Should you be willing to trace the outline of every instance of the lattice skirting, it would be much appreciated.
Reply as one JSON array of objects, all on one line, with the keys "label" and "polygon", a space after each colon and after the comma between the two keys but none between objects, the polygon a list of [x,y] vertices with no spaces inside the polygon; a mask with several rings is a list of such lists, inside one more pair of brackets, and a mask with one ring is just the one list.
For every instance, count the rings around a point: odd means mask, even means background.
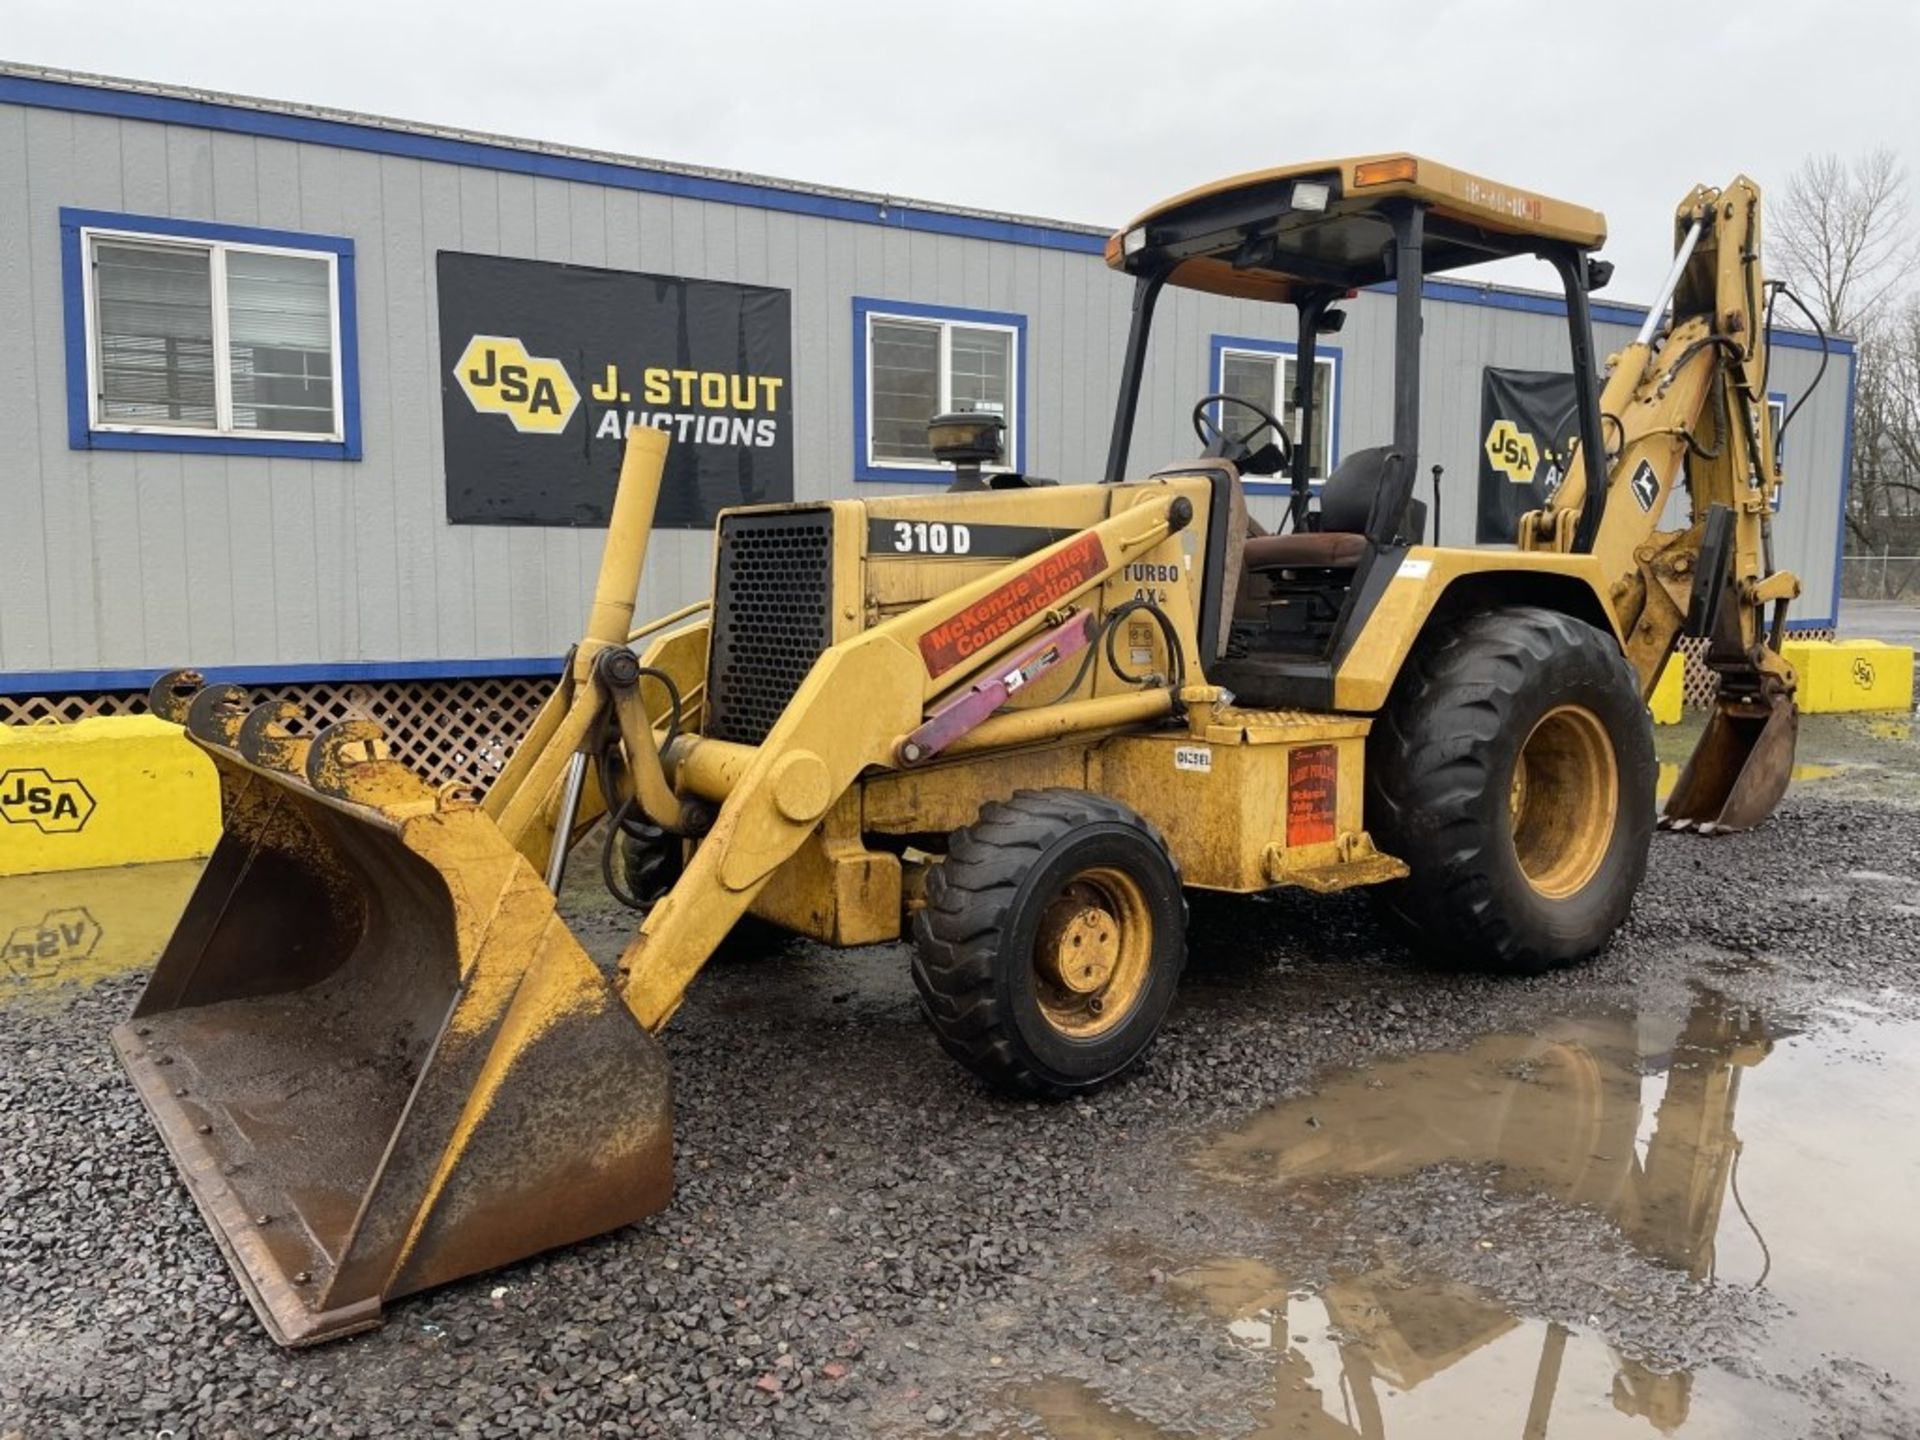
[{"label": "lattice skirting", "polygon": [[[1718,678],[1705,664],[1706,641],[1702,639],[1682,639],[1677,645],[1684,662],[1683,681],[1684,704],[1692,708],[1705,708],[1711,704],[1717,691]],[[1836,639],[1836,632],[1832,627],[1791,632],[1789,639],[1830,641]]]},{"label": "lattice skirting", "polygon": [[[556,683],[556,677],[492,677],[425,681],[355,682],[250,686],[256,702],[284,698],[300,706],[306,718],[298,729],[306,734],[348,716],[371,718],[383,726],[396,756],[433,784],[460,781],[483,791],[498,773]],[[51,720],[72,721],[92,716],[146,713],[146,691],[117,691],[79,694],[0,697],[0,723],[25,724]]]},{"label": "lattice skirting", "polygon": [[[308,719],[302,728],[310,731],[350,715],[374,719],[384,727],[396,755],[434,785],[457,780],[483,791],[502,767],[554,686],[555,677],[502,677],[446,680],[294,684],[251,686],[256,701],[285,698],[299,705]],[[51,720],[72,721],[90,716],[145,713],[145,691],[104,692],[0,697],[0,723],[27,724]],[[1704,641],[1682,640],[1685,702],[1699,708],[1710,704],[1718,682],[1704,664]],[[1832,630],[1797,632],[1797,638],[1833,639]]]}]

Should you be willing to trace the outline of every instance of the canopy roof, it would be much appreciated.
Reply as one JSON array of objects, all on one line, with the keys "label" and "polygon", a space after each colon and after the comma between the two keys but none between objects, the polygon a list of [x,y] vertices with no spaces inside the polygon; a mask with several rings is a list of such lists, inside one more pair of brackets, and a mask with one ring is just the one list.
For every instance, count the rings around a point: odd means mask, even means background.
[{"label": "canopy roof", "polygon": [[1108,264],[1133,274],[1165,272],[1170,283],[1227,295],[1268,300],[1287,300],[1302,286],[1355,288],[1391,279],[1388,247],[1393,235],[1381,201],[1409,198],[1427,207],[1425,270],[1430,273],[1526,254],[1550,244],[1594,250],[1606,240],[1605,219],[1598,213],[1401,152],[1283,166],[1235,176],[1186,192],[1147,211],[1106,243]]}]

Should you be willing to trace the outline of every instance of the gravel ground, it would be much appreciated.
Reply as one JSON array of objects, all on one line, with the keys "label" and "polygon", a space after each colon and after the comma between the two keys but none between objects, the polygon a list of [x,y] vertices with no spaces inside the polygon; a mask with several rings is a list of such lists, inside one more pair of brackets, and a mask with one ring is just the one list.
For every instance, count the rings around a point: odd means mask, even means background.
[{"label": "gravel ground", "polygon": [[[383,1330],[309,1352],[285,1353],[266,1340],[110,1055],[105,1036],[139,991],[127,978],[0,1013],[0,1436],[529,1435],[685,1436],[1024,1433],[1023,1383],[1081,1381],[1145,1421],[1189,1434],[1242,1434],[1250,1396],[1272,1386],[1267,1360],[1164,1292],[1167,1275],[1210,1254],[1283,1254],[1301,1284],[1416,1253],[1422,1269],[1495,1296],[1518,1316],[1581,1325],[1658,1371],[1707,1365],[1752,1375],[1773,1314],[1764,1297],[1693,1279],[1636,1251],[1603,1216],[1521,1195],[1498,1199],[1501,1246],[1486,1248],[1488,1177],[1446,1165],[1327,1192],[1325,1205],[1231,1205],[1191,1162],[1207,1135],[1335,1070],[1387,1053],[1444,1048],[1626,1003],[1680,1014],[1703,987],[1790,1016],[1854,995],[1901,1016],[1920,1016],[1920,808],[1871,776],[1861,785],[1801,786],[1761,832],[1709,841],[1661,835],[1632,920],[1601,960],[1539,981],[1497,982],[1426,970],[1382,936],[1364,899],[1286,897],[1198,914],[1189,973],[1176,1014],[1138,1073],[1083,1102],[1044,1107],[995,1099],[944,1059],[916,1016],[901,946],[837,955],[803,944],[710,966],[665,1038],[677,1085],[679,1184],[673,1207],[645,1225],[395,1305]],[[1920,1434],[1911,1395],[1842,1355],[1769,1380],[1813,1407],[1831,1433]],[[624,922],[579,888],[568,899],[583,940],[602,958],[617,952]]]}]

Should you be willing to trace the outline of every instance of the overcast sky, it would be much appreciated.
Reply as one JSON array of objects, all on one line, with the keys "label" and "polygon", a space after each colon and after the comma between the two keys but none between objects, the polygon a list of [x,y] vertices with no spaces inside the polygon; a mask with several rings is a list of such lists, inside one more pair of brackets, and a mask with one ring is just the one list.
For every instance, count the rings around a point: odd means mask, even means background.
[{"label": "overcast sky", "polygon": [[[1722,183],[1738,170],[1777,186],[1807,153],[1893,147],[1920,173],[1920,0],[1618,0],[1602,5],[1492,0],[1139,4],[1108,0],[917,6],[906,0],[662,3],[651,0],[388,0],[275,6],[255,0],[0,0],[0,54],[11,60],[245,93],[986,208],[1115,226],[1153,201],[1219,175],[1297,160],[1402,148],[1606,212],[1618,271],[1610,297],[1649,299],[1665,269],[1671,208],[1695,182]],[[1548,285],[1545,268],[1498,278]]]}]

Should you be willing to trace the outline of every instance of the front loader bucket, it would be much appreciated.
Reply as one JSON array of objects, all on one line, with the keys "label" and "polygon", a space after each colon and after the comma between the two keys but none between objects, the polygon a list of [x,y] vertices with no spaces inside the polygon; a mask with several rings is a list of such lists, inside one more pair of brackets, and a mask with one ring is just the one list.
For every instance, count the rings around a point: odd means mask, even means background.
[{"label": "front loader bucket", "polygon": [[1666,803],[1659,823],[1665,828],[1711,833],[1749,829],[1767,818],[1783,796],[1790,780],[1797,740],[1797,708],[1791,698],[1756,696],[1720,700]]},{"label": "front loader bucket", "polygon": [[256,1310],[280,1344],[302,1345],[379,1324],[384,1301],[631,1223],[664,1207],[671,1189],[670,1104],[665,1059],[555,913],[552,892],[471,798],[435,792],[390,758],[370,722],[345,720],[309,740],[289,734],[290,706],[269,703],[247,713],[243,691],[209,686],[184,707],[189,733],[215,758],[226,828],[131,1020],[115,1028],[112,1042]]}]

